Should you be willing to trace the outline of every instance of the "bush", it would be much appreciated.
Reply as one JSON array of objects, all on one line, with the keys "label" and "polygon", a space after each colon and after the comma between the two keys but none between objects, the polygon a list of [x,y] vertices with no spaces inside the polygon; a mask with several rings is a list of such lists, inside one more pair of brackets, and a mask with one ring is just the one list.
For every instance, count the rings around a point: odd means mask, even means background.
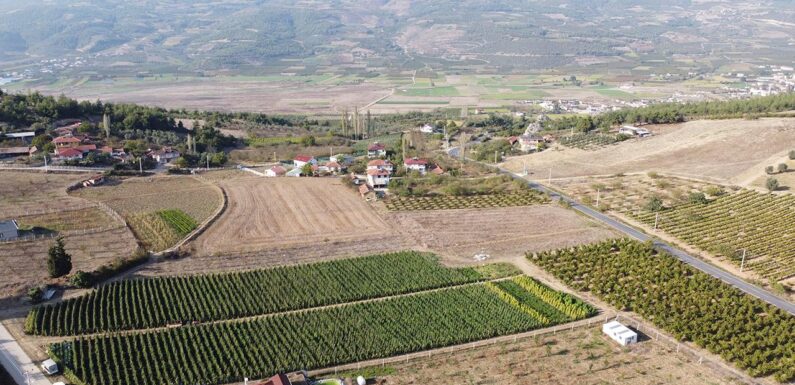
[{"label": "bush", "polygon": [[71,255],[65,251],[63,238],[59,237],[56,241],[56,244],[50,247],[48,251],[47,268],[51,278],[58,278],[66,275],[72,270]]},{"label": "bush", "polygon": [[789,159],[794,160],[795,160],[795,150],[793,150],[789,152]]},{"label": "bush", "polygon": [[765,168],[765,172],[770,175],[774,173],[774,167],[772,166],[768,166]]},{"label": "bush", "polygon": [[788,165],[784,163],[782,163],[777,166],[777,168],[779,173],[783,173],[787,171],[788,169]]},{"label": "bush", "polygon": [[725,192],[721,187],[710,185],[705,188],[704,191],[706,194],[714,197],[721,196],[725,194]]},{"label": "bush", "polygon": [[653,196],[648,199],[648,200],[645,205],[646,210],[650,211],[655,212],[661,211],[663,207],[663,203],[661,199],[657,196]]},{"label": "bush", "polygon": [[38,287],[33,287],[29,289],[27,293],[28,297],[31,302],[31,303],[36,304],[41,302],[43,298],[43,292],[42,288],[37,286]]},{"label": "bush", "polygon": [[79,288],[88,288],[92,286],[93,282],[92,278],[90,274],[81,270],[79,270],[69,278],[69,283],[72,285]]},{"label": "bush", "polygon": [[768,178],[766,182],[766,186],[769,191],[771,192],[776,191],[779,187],[779,183],[777,179],[773,178]]},{"label": "bush", "polygon": [[647,173],[647,176],[652,179],[656,179],[660,177],[658,173],[653,171],[651,171]]},{"label": "bush", "polygon": [[690,203],[697,204],[704,204],[708,203],[708,201],[704,193],[698,192],[694,192],[690,194],[688,199]]}]

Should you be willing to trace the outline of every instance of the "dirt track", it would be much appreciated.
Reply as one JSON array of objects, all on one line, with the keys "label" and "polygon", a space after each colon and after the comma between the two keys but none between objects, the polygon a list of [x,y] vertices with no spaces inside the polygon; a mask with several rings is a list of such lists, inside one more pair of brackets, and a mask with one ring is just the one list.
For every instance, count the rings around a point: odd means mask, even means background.
[{"label": "dirt track", "polygon": [[511,158],[505,163],[505,167],[515,172],[522,172],[525,163],[531,176],[536,179],[547,179],[551,167],[553,178],[600,175],[635,172],[656,171],[731,184],[751,183],[755,176],[764,174],[764,167],[773,159],[780,157],[795,146],[795,119],[781,118],[770,118],[755,120],[730,120],[694,121],[679,125],[651,126],[654,137],[632,140],[590,151],[568,148],[560,149],[553,148],[541,153]]},{"label": "dirt track", "polygon": [[323,178],[272,178],[251,177],[219,182],[221,187],[225,189],[229,198],[229,206],[214,224],[191,245],[200,255],[230,253],[235,254],[306,244],[368,239],[375,242],[388,236],[390,227],[356,194],[344,187],[339,180]]}]

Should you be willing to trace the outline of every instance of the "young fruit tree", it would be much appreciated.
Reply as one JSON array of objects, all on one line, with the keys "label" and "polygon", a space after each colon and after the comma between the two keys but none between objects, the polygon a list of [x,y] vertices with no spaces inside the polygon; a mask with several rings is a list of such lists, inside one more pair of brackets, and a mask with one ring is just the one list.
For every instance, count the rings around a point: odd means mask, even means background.
[{"label": "young fruit tree", "polygon": [[47,266],[50,277],[55,278],[61,277],[66,275],[71,271],[72,267],[71,256],[65,250],[63,238],[59,237],[54,245],[49,248],[48,253]]},{"label": "young fruit tree", "polygon": [[768,178],[766,182],[766,186],[769,191],[771,192],[776,191],[779,187],[779,183],[777,179],[773,178]]}]

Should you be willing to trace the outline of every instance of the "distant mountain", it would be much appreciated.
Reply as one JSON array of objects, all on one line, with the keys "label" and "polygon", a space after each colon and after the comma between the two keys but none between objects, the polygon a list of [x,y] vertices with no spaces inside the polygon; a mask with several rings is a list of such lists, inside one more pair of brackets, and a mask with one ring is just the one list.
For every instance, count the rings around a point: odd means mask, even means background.
[{"label": "distant mountain", "polygon": [[421,69],[431,65],[452,68],[540,69],[564,66],[581,66],[669,61],[677,55],[685,55],[704,65],[716,67],[729,55],[778,60],[795,57],[795,4],[790,1],[736,1],[576,0],[559,1],[487,0],[308,0],[300,1],[278,0],[241,1],[233,0],[173,0],[153,1],[87,0],[41,1],[6,0],[0,3],[0,65],[8,66],[59,58],[79,56],[87,58],[81,70],[133,72],[225,71],[242,72],[290,72],[311,73],[322,67],[358,71],[369,68]]}]

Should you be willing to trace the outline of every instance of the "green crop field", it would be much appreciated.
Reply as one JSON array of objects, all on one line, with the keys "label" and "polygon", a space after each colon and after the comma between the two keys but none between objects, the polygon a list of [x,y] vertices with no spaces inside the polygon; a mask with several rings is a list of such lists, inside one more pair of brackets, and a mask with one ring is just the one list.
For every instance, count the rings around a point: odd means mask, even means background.
[{"label": "green crop field", "polygon": [[658,228],[678,238],[687,243],[726,258],[736,264],[740,265],[743,248],[747,253],[746,268],[752,269],[763,277],[775,280],[781,280],[795,275],[795,202],[795,195],[778,196],[750,191],[744,191],[737,194],[721,196],[707,203],[691,203],[673,206],[658,213],[650,212],[628,213],[651,227],[658,218]]},{"label": "green crop field", "polygon": [[192,218],[181,210],[175,209],[170,210],[165,210],[157,212],[157,215],[164,221],[181,237],[185,237],[198,227],[198,223]]},{"label": "green crop field", "polygon": [[[184,327],[153,332],[85,338],[53,344],[50,348],[53,357],[65,367],[66,377],[88,385],[131,384],[152,385],[179,383],[221,384],[241,381],[244,377],[263,378],[281,372],[314,369],[464,343],[497,336],[517,333],[593,315],[594,308],[575,299],[566,300],[573,307],[557,308],[554,302],[562,296],[542,285],[538,285],[543,294],[538,296],[526,290],[527,282],[536,282],[526,277],[503,287],[490,282],[468,285],[386,299],[270,316],[250,320]],[[584,316],[576,318],[564,317],[567,308]]]},{"label": "green crop field", "polygon": [[174,323],[204,322],[267,314],[400,294],[479,281],[519,273],[514,269],[446,268],[437,263],[434,256],[412,252],[396,253],[247,272],[201,276],[153,278],[115,282],[84,295],[54,304],[34,308],[29,314],[25,327],[28,333],[44,335],[74,335],[88,333],[159,327]]},{"label": "green crop field", "polygon": [[682,341],[690,341],[718,355],[754,376],[773,376],[780,382],[791,381],[795,376],[795,319],[791,315],[697,270],[669,255],[657,253],[650,244],[629,240],[614,240],[578,247],[529,255],[529,259],[577,290],[589,291],[621,310],[634,311]]},{"label": "green crop field", "polygon": [[569,135],[563,136],[558,139],[558,143],[568,147],[578,148],[586,150],[595,149],[616,143],[618,139],[617,135],[612,134],[590,133],[576,133],[573,135]]}]

